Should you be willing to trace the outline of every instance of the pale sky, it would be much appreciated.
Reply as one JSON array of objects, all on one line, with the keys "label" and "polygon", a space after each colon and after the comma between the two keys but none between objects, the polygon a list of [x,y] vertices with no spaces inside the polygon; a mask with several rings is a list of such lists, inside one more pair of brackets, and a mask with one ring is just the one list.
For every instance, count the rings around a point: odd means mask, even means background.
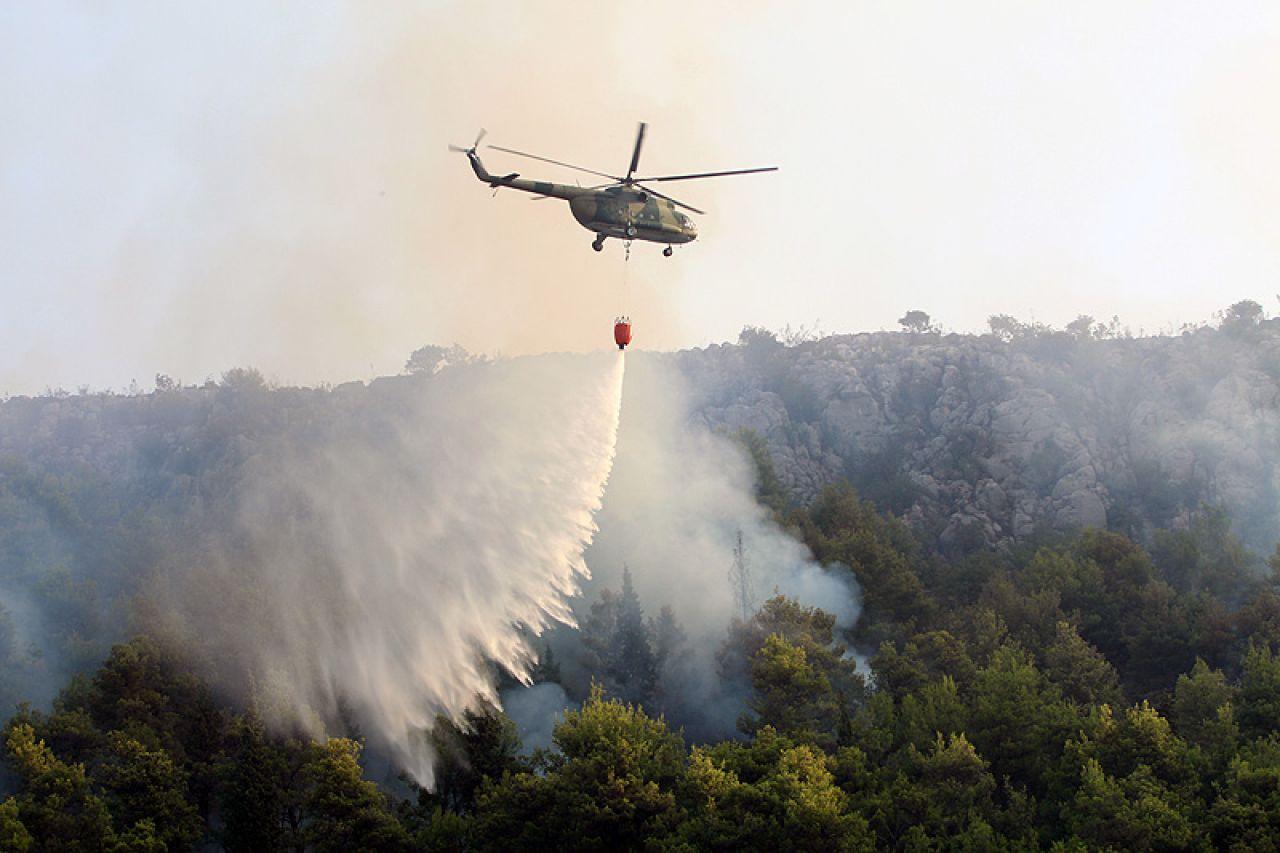
[{"label": "pale sky", "polygon": [[[638,348],[669,349],[735,339],[743,325],[816,325],[830,333],[894,328],[904,310],[922,308],[950,330],[979,331],[994,312],[1061,325],[1083,312],[1154,331],[1201,319],[1243,297],[1280,308],[1280,3],[1252,3],[564,3],[466,2],[426,3],[7,3],[0,13],[0,394],[150,384],[158,371],[192,383],[250,364],[278,382],[335,382],[397,371],[416,346],[456,341],[473,350],[509,354],[608,347],[614,314],[632,314]],[[642,173],[779,165],[774,174],[665,185],[673,195],[703,209],[697,241],[664,260],[655,246],[637,243],[627,271],[617,243],[598,256],[564,204],[502,190],[495,199],[446,143],[468,144],[482,125],[490,141],[609,172],[625,169],[637,121],[650,122]],[[487,151],[491,171],[572,182],[575,173]]]}]

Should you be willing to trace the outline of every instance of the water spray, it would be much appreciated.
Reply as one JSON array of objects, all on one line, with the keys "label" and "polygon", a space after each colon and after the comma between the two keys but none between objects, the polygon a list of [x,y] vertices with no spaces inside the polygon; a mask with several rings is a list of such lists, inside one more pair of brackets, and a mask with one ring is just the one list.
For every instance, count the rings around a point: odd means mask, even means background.
[{"label": "water spray", "polygon": [[[613,465],[619,425],[625,355],[545,356],[447,368],[434,376],[403,380],[390,404],[340,412],[304,442],[293,436],[257,456],[240,502],[243,547],[212,555],[209,567],[173,591],[173,607],[220,668],[209,676],[226,690],[251,689],[253,701],[272,724],[321,737],[339,730],[346,713],[352,714],[371,742],[425,787],[433,782],[429,732],[439,714],[459,722],[482,703],[499,704],[494,675],[498,668],[527,683],[537,655],[530,642],[554,623],[574,624],[569,601],[589,574],[583,553],[597,532],[596,518]],[[251,673],[252,686],[236,683],[237,673]]]}]

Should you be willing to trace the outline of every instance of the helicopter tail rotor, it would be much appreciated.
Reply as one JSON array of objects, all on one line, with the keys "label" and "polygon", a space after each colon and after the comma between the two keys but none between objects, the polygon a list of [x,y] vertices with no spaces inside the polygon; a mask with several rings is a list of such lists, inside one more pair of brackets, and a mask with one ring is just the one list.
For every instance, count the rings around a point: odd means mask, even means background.
[{"label": "helicopter tail rotor", "polygon": [[478,133],[473,144],[470,148],[466,148],[452,144],[448,146],[449,150],[456,153],[473,154],[475,153],[480,143],[487,133],[487,129],[481,128]]}]

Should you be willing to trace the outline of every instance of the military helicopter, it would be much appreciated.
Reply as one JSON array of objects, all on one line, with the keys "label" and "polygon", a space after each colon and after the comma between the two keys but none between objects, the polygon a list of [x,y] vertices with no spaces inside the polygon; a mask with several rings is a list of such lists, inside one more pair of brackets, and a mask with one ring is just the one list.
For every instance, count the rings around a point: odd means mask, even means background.
[{"label": "military helicopter", "polygon": [[700,214],[705,212],[645,186],[641,182],[665,182],[774,171],[776,166],[689,174],[640,177],[635,176],[648,124],[641,122],[639,126],[631,160],[625,178],[499,146],[489,145],[491,149],[579,171],[608,179],[611,183],[588,187],[575,186],[524,179],[516,172],[498,176],[487,172],[476,152],[487,131],[481,129],[470,149],[450,144],[449,150],[466,154],[477,178],[496,190],[505,187],[530,193],[542,199],[555,198],[567,200],[572,214],[579,224],[596,235],[591,245],[596,252],[602,251],[605,239],[611,237],[625,241],[640,240],[666,245],[662,255],[671,257],[673,245],[691,242],[698,235],[694,222],[677,208]]}]

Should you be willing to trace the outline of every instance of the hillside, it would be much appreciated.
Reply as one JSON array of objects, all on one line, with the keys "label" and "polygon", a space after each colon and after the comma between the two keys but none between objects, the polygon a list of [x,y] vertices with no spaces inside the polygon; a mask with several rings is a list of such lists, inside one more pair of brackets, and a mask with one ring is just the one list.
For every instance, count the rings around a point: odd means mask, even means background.
[{"label": "hillside", "polygon": [[1236,522],[1243,539],[1269,553],[1280,533],[1280,320],[1198,328],[1178,336],[1129,338],[1018,327],[999,336],[886,333],[833,336],[785,347],[768,333],[745,332],[741,343],[672,354],[689,381],[699,419],[731,434],[747,428],[761,437],[785,495],[796,504],[811,501],[823,484],[846,477],[878,505],[904,517],[930,541],[962,550],[1025,538],[1042,525],[1056,530],[1108,526],[1145,541],[1153,529],[1185,524],[1190,514],[1206,505],[1220,505]]},{"label": "hillside", "polygon": [[[1276,552],[1280,322],[1232,322],[1174,337],[1127,338],[1103,329],[1080,335],[1006,324],[1001,335],[869,334],[787,343],[752,329],[737,344],[666,354],[562,356],[484,364],[432,346],[415,353],[413,374],[323,389],[270,388],[254,370],[234,370],[202,387],[178,387],[161,376],[148,394],[55,394],[0,402],[0,705],[12,710],[4,730],[11,796],[0,803],[0,830],[20,849],[224,846],[228,849],[599,849],[604,845],[674,849],[887,849],[963,845],[984,849],[1263,849],[1280,836],[1275,793],[1280,771],[1280,552]],[[500,481],[540,508],[572,479],[523,466],[552,447],[563,462],[582,456],[582,380],[592,362],[615,366],[617,456],[600,510],[552,513],[600,527],[586,556],[594,577],[572,604],[579,625],[545,635],[526,688],[494,667],[501,644],[478,649],[466,615],[495,610],[481,591],[448,594],[493,566],[507,580],[555,530],[519,528],[492,488]],[[413,779],[375,710],[379,699],[406,713],[404,734],[430,766]],[[468,711],[431,717],[421,686],[458,670],[471,674],[455,697]],[[729,566],[749,566],[757,596],[730,590]],[[485,478],[476,459],[489,455],[505,479]],[[756,466],[734,447],[696,426],[736,437]],[[327,668],[348,647],[345,682]],[[493,683],[501,709],[475,699]],[[318,673],[318,693],[289,691]]]}]

